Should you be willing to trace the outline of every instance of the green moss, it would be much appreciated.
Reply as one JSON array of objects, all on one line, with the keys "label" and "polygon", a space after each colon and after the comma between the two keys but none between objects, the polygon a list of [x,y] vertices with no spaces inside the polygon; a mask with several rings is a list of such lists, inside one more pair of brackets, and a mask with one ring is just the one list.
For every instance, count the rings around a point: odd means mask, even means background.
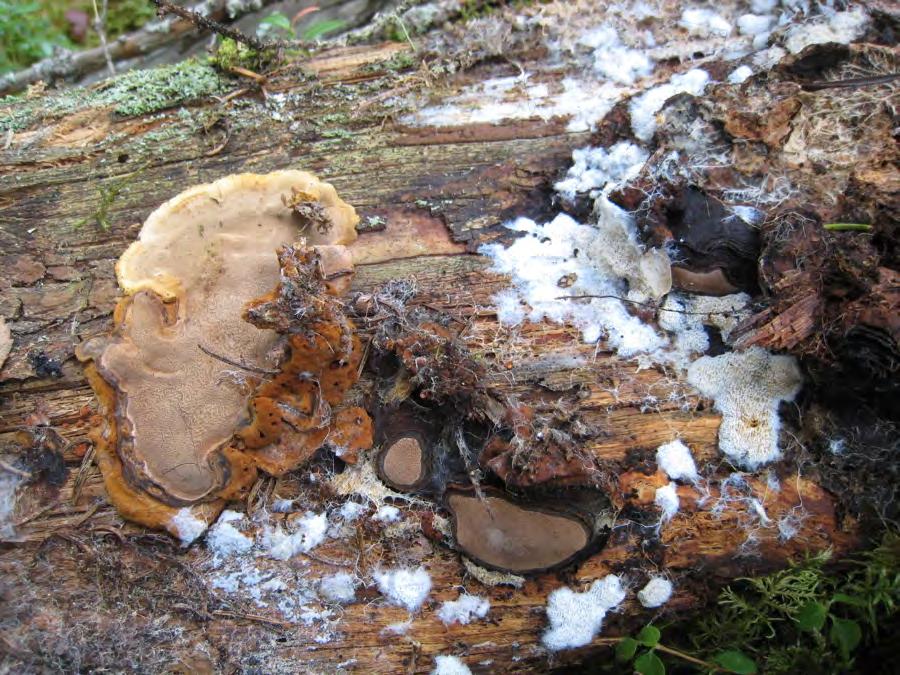
[{"label": "green moss", "polygon": [[112,107],[115,113],[123,118],[149,114],[202,99],[226,90],[229,85],[211,66],[191,58],[178,64],[143,70],[133,70],[105,82],[99,88],[91,89],[75,87],[29,99],[21,96],[0,97],[0,132],[25,130],[45,120],[56,118],[93,107]]},{"label": "green moss", "polygon": [[343,129],[329,129],[321,132],[321,137],[329,139],[344,139],[352,137],[352,133],[347,130]]},{"label": "green moss", "polygon": [[277,49],[269,49],[258,51],[229,38],[225,38],[220,43],[214,54],[209,59],[209,63],[214,67],[227,73],[234,68],[242,68],[256,72],[264,71],[279,61]]},{"label": "green moss", "polygon": [[177,64],[146,70],[135,70],[113,79],[96,94],[96,103],[103,103],[114,106],[114,111],[119,115],[127,117],[143,115],[204,98],[223,91],[225,83],[213,68],[196,60],[191,59]]}]

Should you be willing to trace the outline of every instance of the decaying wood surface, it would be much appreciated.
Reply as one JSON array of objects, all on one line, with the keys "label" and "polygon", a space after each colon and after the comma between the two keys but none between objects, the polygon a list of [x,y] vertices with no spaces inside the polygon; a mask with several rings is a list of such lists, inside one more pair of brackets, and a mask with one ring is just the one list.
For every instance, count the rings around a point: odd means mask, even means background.
[{"label": "decaying wood surface", "polygon": [[[38,425],[50,426],[64,438],[68,477],[60,488],[39,481],[19,491],[15,535],[2,545],[0,569],[8,590],[25,599],[24,580],[42,600],[0,626],[0,649],[25,663],[37,664],[35,636],[44,636],[41,649],[63,651],[57,642],[81,625],[95,636],[122,635],[119,648],[140,659],[140,632],[155,636],[159,622],[182,633],[155,646],[171,672],[240,670],[336,672],[429,672],[437,654],[457,654],[476,672],[536,672],[589,657],[592,647],[549,655],[540,647],[547,593],[565,584],[582,590],[594,579],[615,571],[641,584],[649,572],[661,571],[676,580],[676,596],[663,610],[667,615],[699,606],[719,584],[737,576],[782,566],[792,557],[831,546],[839,553],[853,547],[853,526],[836,515],[831,496],[813,482],[796,475],[781,475],[781,491],[770,490],[763,479],[750,478],[751,488],[773,523],[803,504],[798,534],[783,543],[776,528],[755,523],[745,499],[713,512],[718,497],[682,485],[682,511],[656,535],[652,505],[655,488],[667,482],[651,460],[658,445],[681,436],[702,464],[728,475],[717,446],[718,415],[697,394],[658,369],[644,369],[582,342],[576,330],[545,323],[511,330],[498,326],[490,297],[508,283],[474,253],[479,244],[505,235],[500,223],[516,214],[540,219],[553,212],[552,185],[570,164],[571,150],[590,141],[587,133],[567,133],[564,119],[438,129],[404,127],[382,107],[391,87],[423,87],[413,73],[397,78],[385,64],[405,46],[388,45],[339,49],[284,69],[266,84],[267,96],[296,95],[289,107],[272,116],[259,94],[195,104],[190,111],[206,116],[205,130],[165,136],[178,122],[179,112],[118,120],[109,110],[93,109],[9,136],[0,154],[0,239],[3,273],[0,307],[15,337],[14,349],[0,376],[0,428],[11,456],[22,451],[15,432]],[[239,605],[208,587],[201,572],[209,557],[202,544],[183,550],[165,537],[122,522],[106,501],[86,433],[98,423],[94,398],[71,351],[82,336],[108,329],[117,292],[113,265],[151,210],[186,187],[238,172],[264,172],[288,167],[306,169],[331,182],[367,223],[387,223],[362,233],[355,249],[377,251],[381,262],[359,264],[353,288],[367,291],[393,279],[414,279],[420,292],[414,301],[445,311],[467,326],[465,341],[488,366],[490,388],[524,403],[576,400],[584,419],[603,432],[584,449],[599,459],[620,517],[606,547],[573,569],[529,579],[522,589],[483,586],[466,571],[458,554],[425,538],[416,526],[392,538],[371,525],[360,525],[350,539],[334,539],[284,564],[310,576],[351,568],[368,580],[377,566],[425,565],[435,582],[431,596],[403,636],[384,631],[388,625],[407,620],[407,611],[388,605],[370,582],[343,612],[329,642],[317,642],[317,627],[288,623],[271,609]],[[340,503],[300,471],[284,480],[263,479],[251,500],[251,507],[273,491],[316,509]],[[491,599],[489,620],[446,627],[434,615],[438,601],[456,598],[461,587]],[[620,612],[608,616],[603,635],[617,635],[654,617],[630,596]],[[40,353],[62,363],[60,377],[34,375],[35,355]],[[515,73],[511,65],[485,64],[465,78]],[[415,523],[430,514],[429,507],[412,504],[405,520]],[[101,228],[97,206],[112,193],[112,199]],[[432,96],[446,96],[453,85],[440,84]],[[249,122],[237,129],[227,110]],[[255,107],[235,107],[256,95]],[[631,522],[642,511],[646,528]],[[310,469],[323,476],[325,461]]]}]

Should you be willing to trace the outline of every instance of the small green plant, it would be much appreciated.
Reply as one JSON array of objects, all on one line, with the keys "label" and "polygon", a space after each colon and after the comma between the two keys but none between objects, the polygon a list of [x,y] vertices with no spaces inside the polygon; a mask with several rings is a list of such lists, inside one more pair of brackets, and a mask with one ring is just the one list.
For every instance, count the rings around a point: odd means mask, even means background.
[{"label": "small green plant", "polygon": [[715,672],[734,673],[738,675],[753,675],[758,672],[755,662],[740,651],[733,649],[723,650],[715,654],[707,661],[680,650],[660,643],[661,631],[653,625],[646,625],[635,637],[613,638],[618,641],[615,652],[616,660],[622,664],[631,663],[634,671],[643,675],[666,675],[666,666],[659,654],[664,653],[697,667],[706,672]]},{"label": "small green plant", "polygon": [[325,19],[314,22],[301,32],[301,38],[305,41],[314,41],[327,35],[335,33],[341,30],[346,26],[346,21],[339,19]]}]

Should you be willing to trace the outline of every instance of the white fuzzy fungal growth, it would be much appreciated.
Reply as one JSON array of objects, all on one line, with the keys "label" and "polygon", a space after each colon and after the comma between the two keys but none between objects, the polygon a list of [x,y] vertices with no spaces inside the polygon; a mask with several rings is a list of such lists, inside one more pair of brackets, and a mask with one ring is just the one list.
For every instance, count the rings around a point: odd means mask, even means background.
[{"label": "white fuzzy fungal growth", "polygon": [[688,370],[688,382],[706,396],[713,399],[716,409],[723,417],[719,432],[719,449],[736,464],[751,470],[780,457],[778,438],[780,423],[777,407],[781,401],[792,401],[802,387],[802,377],[794,357],[782,355],[773,355],[758,346],[742,352],[733,352],[714,357],[703,357],[692,363]]},{"label": "white fuzzy fungal growth", "polygon": [[366,511],[366,506],[357,502],[347,501],[341,507],[339,511],[341,518],[346,522],[354,522],[360,515]]},{"label": "white fuzzy fungal growth", "polygon": [[485,597],[463,594],[456,600],[443,602],[437,613],[438,617],[446,626],[456,623],[467,624],[476,619],[480,619],[485,617],[490,608],[490,603]]},{"label": "white fuzzy fungal growth", "polygon": [[214,555],[222,557],[246,553],[250,551],[253,546],[253,540],[238,530],[232,523],[243,519],[243,514],[232,510],[224,510],[215,524],[209,531],[206,538],[207,546]]},{"label": "white fuzzy fungal growth", "polygon": [[679,509],[680,503],[677,493],[677,486],[673,481],[666,485],[657,489],[655,493],[655,498],[654,503],[662,510],[661,522],[666,522],[672,519],[677,513]]},{"label": "white fuzzy fungal growth", "polygon": [[430,675],[471,675],[471,671],[465,663],[458,657],[451,655],[440,655],[435,657],[435,666]]},{"label": "white fuzzy fungal growth", "polygon": [[546,648],[552,651],[580,647],[590,643],[601,630],[606,613],[619,605],[624,599],[626,594],[619,577],[615,575],[610,575],[594,582],[588,591],[579,593],[567,588],[561,588],[554,591],[548,596],[547,614],[550,626],[541,639]]},{"label": "white fuzzy fungal growth", "polygon": [[753,75],[753,69],[746,65],[742,65],[731,72],[728,76],[727,81],[731,84],[741,84]]},{"label": "white fuzzy fungal growth", "polygon": [[707,72],[701,69],[693,69],[684,73],[673,75],[668,82],[651,89],[631,100],[629,107],[632,128],[637,138],[648,143],[652,139],[657,127],[656,115],[663,107],[667,100],[680,93],[687,93],[697,96],[703,93],[709,81],[709,76]]},{"label": "white fuzzy fungal growth", "polygon": [[637,597],[642,606],[649,608],[655,608],[667,603],[673,593],[673,585],[668,579],[661,577],[654,577],[637,593]]},{"label": "white fuzzy fungal growth", "polygon": [[542,226],[524,217],[507,224],[508,228],[526,234],[507,248],[497,244],[482,245],[480,252],[492,258],[494,271],[511,275],[513,288],[495,296],[499,322],[507,326],[517,325],[525,319],[535,322],[547,319],[557,323],[568,322],[580,329],[584,342],[593,343],[604,337],[610,347],[624,357],[656,351],[667,344],[667,340],[648,325],[629,313],[621,301],[607,297],[567,301],[560,296],[617,296],[639,301],[661,297],[672,286],[668,256],[661,250],[644,251],[638,240],[636,230],[628,214],[601,197],[596,207],[597,227],[580,224],[564,213]]},{"label": "white fuzzy fungal growth", "polygon": [[263,538],[263,543],[270,557],[279,560],[287,560],[299,553],[307,553],[324,541],[328,528],[328,521],[325,513],[317,514],[307,511],[304,516],[294,522],[295,531],[291,533],[284,532],[280,527],[266,529]]},{"label": "white fuzzy fungal growth", "polygon": [[207,523],[203,520],[196,517],[190,508],[185,507],[180,509],[170,522],[183,546],[188,546],[207,530]]},{"label": "white fuzzy fungal growth", "polygon": [[788,51],[795,54],[812,44],[817,44],[833,42],[847,44],[861,37],[869,23],[869,18],[864,9],[856,8],[852,10],[833,13],[827,20],[800,24],[789,29],[784,40],[784,44]]},{"label": "white fuzzy fungal growth", "polygon": [[740,33],[744,35],[758,35],[768,32],[771,28],[774,21],[774,17],[769,15],[745,14],[737,19],[738,28]]},{"label": "white fuzzy fungal growth", "polygon": [[384,505],[379,508],[373,516],[373,519],[384,524],[396,522],[400,519],[400,512],[398,508],[390,505]]},{"label": "white fuzzy fungal growth", "polygon": [[602,76],[620,84],[631,85],[639,78],[650,75],[653,70],[653,63],[648,56],[639,50],[631,49],[623,45],[616,29],[610,25],[604,24],[582,35],[579,39],[579,43],[593,49],[594,65],[594,70]]},{"label": "white fuzzy fungal growth", "polygon": [[573,164],[568,171],[565,179],[556,183],[555,188],[559,193],[570,200],[574,200],[578,193],[587,193],[601,189],[605,192],[637,175],[650,155],[645,149],[626,141],[622,141],[608,148],[590,147],[573,150]]},{"label": "white fuzzy fungal growth", "polygon": [[674,440],[659,447],[656,456],[657,465],[673,480],[681,480],[695,482],[699,480],[697,469],[692,455],[688,447],[680,440]]},{"label": "white fuzzy fungal growth", "polygon": [[731,34],[732,28],[731,24],[720,15],[711,10],[702,8],[691,8],[683,11],[678,25],[684,28],[692,35],[703,37],[715,36],[726,37]]},{"label": "white fuzzy fungal growth", "polygon": [[420,607],[430,592],[432,584],[430,576],[424,568],[420,567],[414,570],[400,569],[376,572],[374,578],[380,591],[388,600],[392,604],[403,607],[412,612]]},{"label": "white fuzzy fungal growth", "polygon": [[351,574],[344,572],[340,572],[324,577],[319,584],[319,595],[327,601],[342,604],[347,604],[353,602],[356,596],[356,582],[354,578]]}]

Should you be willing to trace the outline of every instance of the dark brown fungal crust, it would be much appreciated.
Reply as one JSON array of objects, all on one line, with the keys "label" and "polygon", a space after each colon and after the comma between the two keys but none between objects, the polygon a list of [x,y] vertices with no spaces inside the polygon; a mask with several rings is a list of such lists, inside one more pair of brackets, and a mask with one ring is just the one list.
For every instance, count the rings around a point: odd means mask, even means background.
[{"label": "dark brown fungal crust", "polygon": [[595,458],[581,449],[584,442],[600,435],[600,431],[582,421],[577,411],[560,401],[549,410],[539,410],[527,405],[508,406],[502,425],[484,447],[479,458],[479,465],[499,478],[508,486],[521,488],[536,486],[599,485],[602,475]]},{"label": "dark brown fungal crust", "polygon": [[759,229],[736,216],[719,200],[712,195],[693,186],[670,182],[655,176],[643,175],[627,189],[612,193],[611,199],[624,208],[635,209],[636,224],[653,246],[672,246],[680,271],[673,270],[673,283],[681,289],[703,294],[722,295],[742,291],[754,292],[757,288],[757,263],[761,246]]},{"label": "dark brown fungal crust", "polygon": [[547,502],[541,503],[522,500],[514,501],[502,491],[492,488],[484,488],[482,498],[473,489],[455,488],[447,491],[444,502],[452,517],[452,534],[456,545],[464,555],[485,568],[517,574],[535,574],[560,568],[575,561],[593,549],[594,531],[586,517],[574,509],[551,506]]}]

